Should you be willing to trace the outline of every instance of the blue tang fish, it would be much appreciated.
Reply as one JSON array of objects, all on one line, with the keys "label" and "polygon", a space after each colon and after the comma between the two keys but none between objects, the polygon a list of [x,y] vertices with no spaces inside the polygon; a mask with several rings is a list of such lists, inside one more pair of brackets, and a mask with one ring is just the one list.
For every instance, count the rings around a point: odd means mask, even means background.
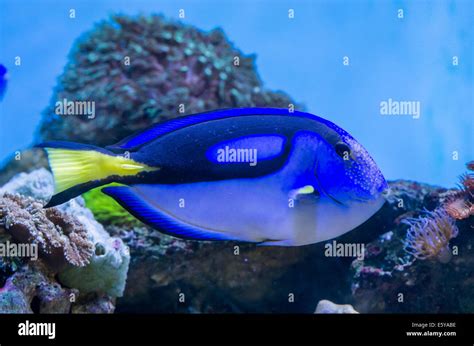
[{"label": "blue tang fish", "polygon": [[55,193],[46,207],[58,205],[92,188],[115,182],[123,185],[103,187],[101,191],[113,198],[139,220],[163,232],[180,238],[200,240],[231,240],[259,243],[263,245],[297,246],[321,242],[338,236],[351,230],[371,217],[384,203],[383,191],[387,188],[386,181],[374,161],[363,147],[348,133],[331,122],[308,113],[270,108],[246,108],[215,111],[178,118],[157,125],[105,148],[68,142],[48,142],[38,146],[46,149],[55,180]]},{"label": "blue tang fish", "polygon": [[5,66],[1,64],[0,65],[0,101],[2,101],[7,88],[8,74],[8,72]]}]

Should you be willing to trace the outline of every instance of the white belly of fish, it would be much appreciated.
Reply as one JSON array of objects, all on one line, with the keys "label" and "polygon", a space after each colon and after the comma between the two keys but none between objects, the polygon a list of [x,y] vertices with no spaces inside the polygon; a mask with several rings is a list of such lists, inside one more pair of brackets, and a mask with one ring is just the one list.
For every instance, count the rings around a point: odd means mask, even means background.
[{"label": "white belly of fish", "polygon": [[338,205],[324,195],[312,203],[291,203],[289,195],[289,191],[285,191],[281,183],[284,178],[280,173],[270,177],[204,182],[174,185],[134,185],[140,194],[156,207],[182,222],[215,232],[222,233],[243,241],[264,242],[269,245],[305,245],[331,239],[351,230],[366,220],[378,210],[383,203],[383,199],[369,203],[359,203],[346,206]]}]

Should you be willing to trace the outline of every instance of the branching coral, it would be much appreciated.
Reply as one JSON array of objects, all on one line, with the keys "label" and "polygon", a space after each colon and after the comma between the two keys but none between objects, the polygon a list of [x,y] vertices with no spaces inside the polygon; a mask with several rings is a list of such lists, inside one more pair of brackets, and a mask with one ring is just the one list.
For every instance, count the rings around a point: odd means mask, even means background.
[{"label": "branching coral", "polygon": [[449,261],[451,257],[451,253],[449,247],[449,241],[458,235],[458,230],[453,219],[447,213],[444,209],[440,208],[432,212],[427,212],[427,215],[416,219],[407,219],[403,221],[410,226],[407,232],[404,244],[404,250],[418,259],[436,259],[444,263]]},{"label": "branching coral", "polygon": [[73,217],[60,211],[56,208],[44,209],[41,203],[33,199],[6,193],[0,197],[0,227],[3,227],[13,238],[16,242],[35,244],[38,246],[42,259],[46,262],[53,271],[59,271],[68,264],[79,267],[87,265],[94,251],[94,244],[89,240],[87,230],[84,225]]}]

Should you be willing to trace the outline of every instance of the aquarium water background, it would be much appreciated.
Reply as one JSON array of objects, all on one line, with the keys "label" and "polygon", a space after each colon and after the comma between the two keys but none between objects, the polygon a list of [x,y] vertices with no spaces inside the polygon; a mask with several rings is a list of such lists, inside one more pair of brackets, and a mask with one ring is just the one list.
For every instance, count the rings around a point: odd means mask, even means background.
[{"label": "aquarium water background", "polygon": [[[266,88],[286,91],[297,102],[304,104],[307,111],[329,119],[347,130],[368,149],[388,179],[410,179],[448,187],[454,186],[467,160],[473,156],[473,60],[472,1],[299,1],[295,3],[288,1],[80,1],[63,3],[55,1],[31,1],[21,2],[5,0],[0,3],[2,18],[0,60],[8,69],[10,78],[7,93],[1,105],[0,159],[4,160],[17,150],[27,147],[34,141],[41,114],[52,97],[52,90],[67,61],[67,57],[78,37],[93,28],[94,23],[107,18],[111,13],[136,14],[162,13],[169,18],[179,19],[179,9],[185,9],[184,22],[206,31],[220,26],[239,50],[246,54],[256,54],[256,68]],[[420,117],[380,115],[380,103],[389,99],[420,102]],[[18,55],[22,60],[21,66],[15,66],[14,59]],[[69,18],[70,8],[76,9],[76,18]],[[289,9],[294,9],[294,18],[289,20]],[[404,9],[403,18],[399,18],[398,9]],[[344,57],[349,57],[349,65],[344,65]],[[458,58],[458,65],[453,65],[453,56]]]},{"label": "aquarium water background", "polygon": [[[474,313],[473,161],[474,157],[473,98],[473,2],[467,0],[445,1],[266,1],[151,1],[21,1],[1,0],[0,5],[0,61],[8,70],[8,84],[0,106],[0,244],[29,235],[28,242],[41,244],[41,249],[50,250],[51,243],[61,244],[58,251],[44,251],[37,262],[11,257],[0,257],[0,313],[254,313],[334,313]],[[212,56],[225,55],[205,63],[213,70],[210,76],[201,71],[195,76],[219,83],[223,80],[213,64],[232,61],[234,53],[242,56],[242,80],[234,73],[227,89],[209,96],[209,104],[230,104],[222,101],[236,87],[236,98],[250,94],[256,84],[255,100],[242,106],[260,105],[286,107],[293,102],[297,108],[330,120],[349,132],[367,149],[391,186],[384,206],[364,224],[336,239],[338,243],[364,247],[365,258],[324,251],[328,243],[333,250],[337,244],[331,241],[299,247],[268,247],[245,243],[188,241],[165,235],[141,223],[97,189],[49,210],[42,208],[53,193],[54,185],[43,150],[31,148],[44,140],[62,139],[104,146],[162,120],[178,116],[178,104],[183,93],[186,101],[199,102],[172,84],[180,65],[189,60],[171,61],[178,55],[172,45],[182,50],[187,43],[168,38],[163,30],[151,35],[161,53],[157,53],[159,64],[171,66],[163,76],[157,75],[161,98],[152,103],[141,88],[134,88],[133,83],[153,83],[137,68],[137,81],[128,79],[124,95],[106,72],[104,86],[111,94],[104,96],[101,84],[87,70],[89,57],[99,65],[99,74],[109,67],[109,61],[101,61],[100,44],[106,46],[112,35],[99,25],[105,21],[136,44],[142,35],[133,29],[154,25],[171,28],[172,33],[190,32],[197,37],[193,43],[196,53],[206,56],[205,40],[218,42]],[[52,108],[59,94],[73,97],[91,91],[102,110],[109,103],[117,108],[113,114],[98,112],[94,119],[61,118]],[[420,105],[420,114],[383,114],[382,104],[390,100]],[[129,110],[126,101],[131,88],[148,105]],[[88,54],[76,55],[81,42],[92,43],[90,34],[95,37]],[[152,45],[141,42],[142,48],[126,47],[144,52]],[[156,108],[164,105],[173,107],[160,114]],[[424,250],[412,248],[418,244],[429,244]],[[77,61],[77,72],[68,64]],[[441,230],[442,239],[436,238],[437,230]],[[110,71],[121,71],[116,65]]]}]

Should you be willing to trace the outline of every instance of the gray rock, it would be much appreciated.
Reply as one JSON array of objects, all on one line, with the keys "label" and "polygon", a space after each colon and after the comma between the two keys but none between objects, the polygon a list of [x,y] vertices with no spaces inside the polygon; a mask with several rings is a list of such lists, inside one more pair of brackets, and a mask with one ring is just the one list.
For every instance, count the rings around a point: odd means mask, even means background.
[{"label": "gray rock", "polygon": [[52,174],[44,168],[41,168],[29,173],[19,173],[9,180],[4,186],[0,188],[0,194],[7,192],[14,194],[19,194],[33,198],[42,201],[48,201],[54,193],[54,183]]},{"label": "gray rock", "polygon": [[341,304],[343,305],[336,304],[328,300],[321,300],[318,304],[315,311],[316,314],[358,314],[358,312],[349,304]]}]

